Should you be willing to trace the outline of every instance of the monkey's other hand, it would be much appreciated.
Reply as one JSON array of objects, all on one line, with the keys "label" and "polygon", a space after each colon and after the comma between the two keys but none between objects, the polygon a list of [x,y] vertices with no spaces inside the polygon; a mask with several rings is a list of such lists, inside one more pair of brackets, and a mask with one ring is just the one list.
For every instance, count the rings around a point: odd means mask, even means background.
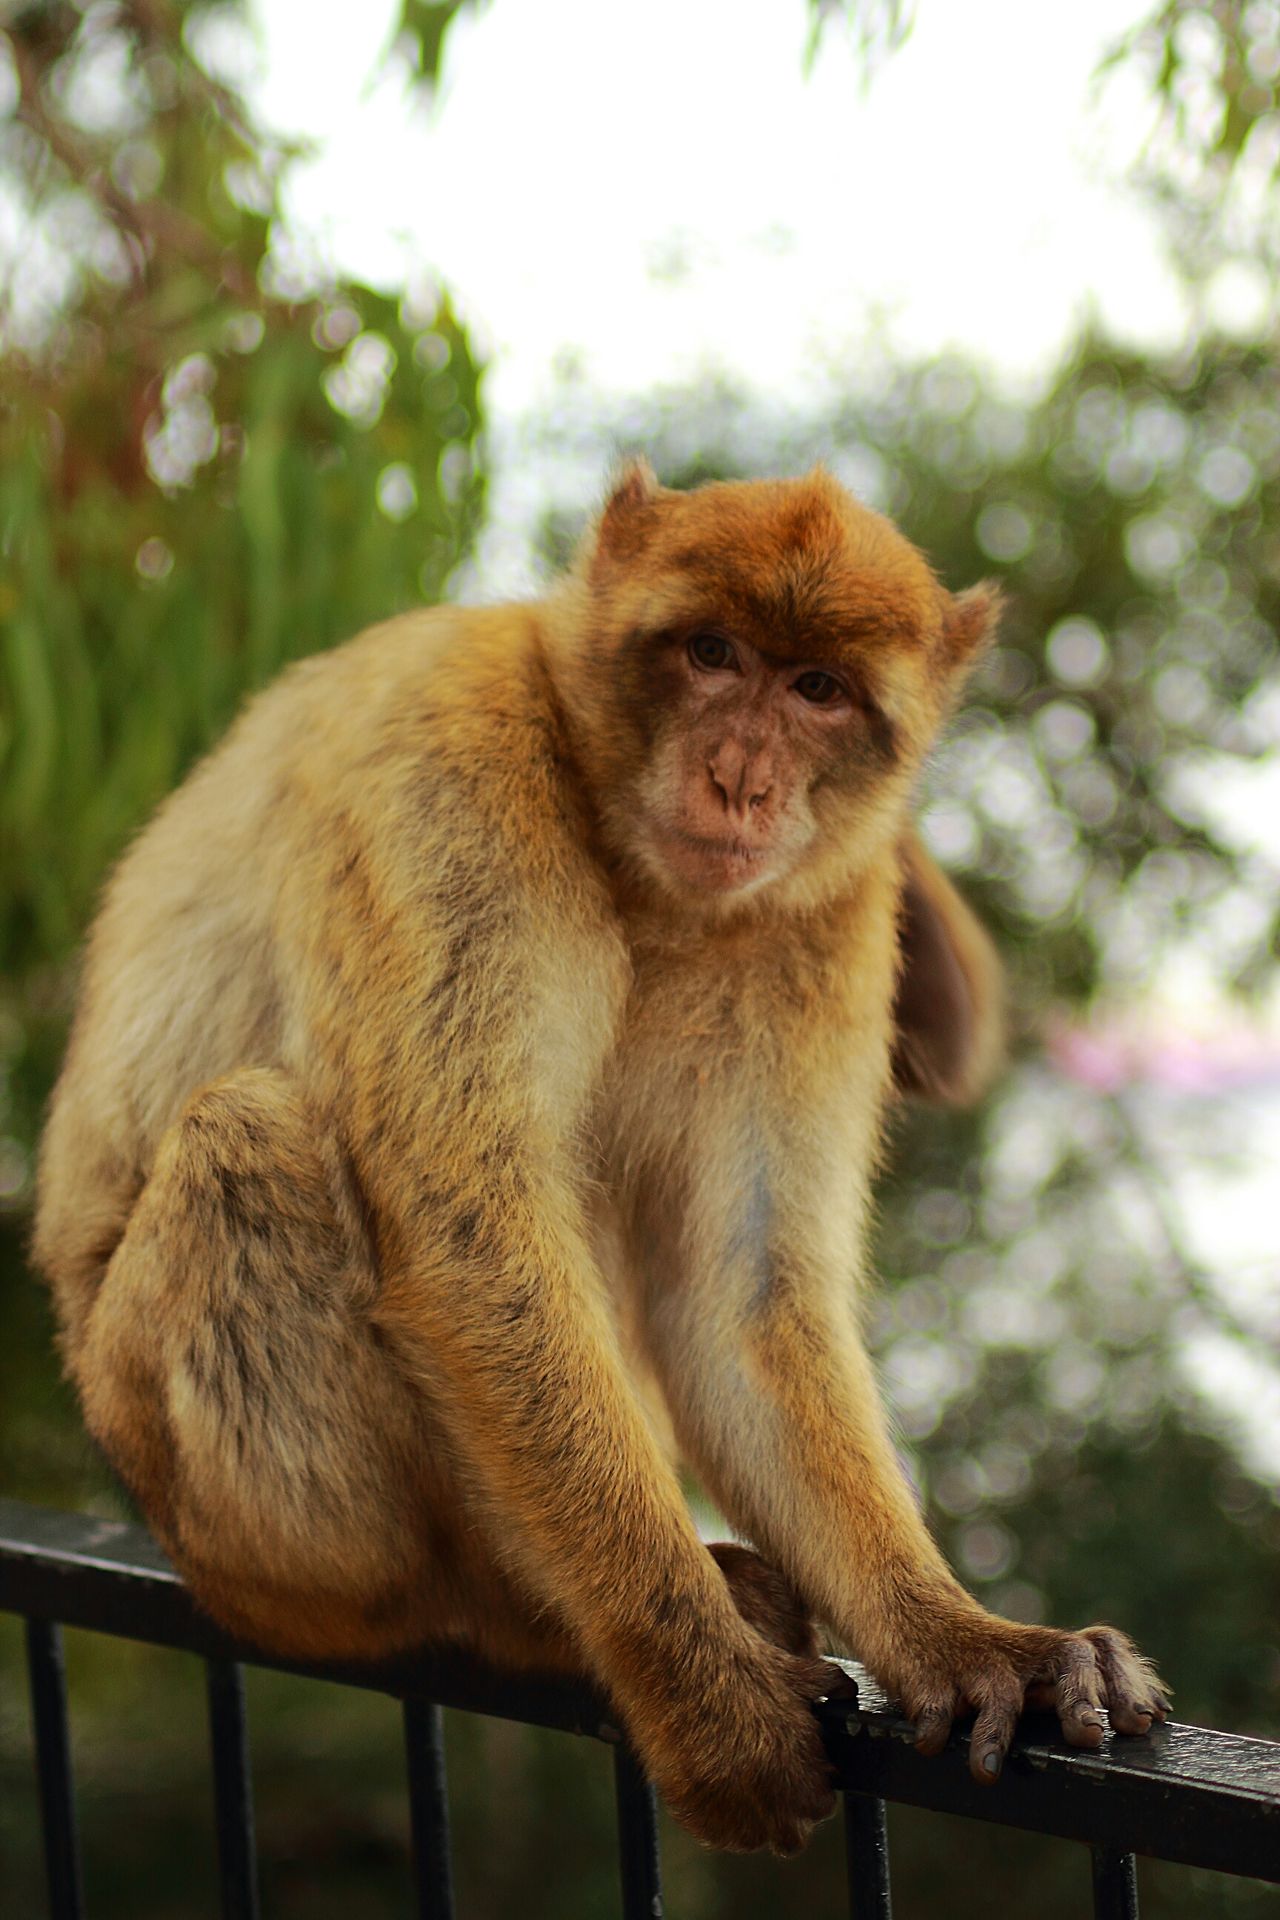
[{"label": "monkey's other hand", "polygon": [[976,1608],[937,1632],[936,1644],[894,1688],[918,1730],[917,1749],[931,1755],[945,1746],[955,1717],[972,1709],[977,1715],[970,1741],[970,1772],[979,1783],[990,1784],[998,1778],[1021,1712],[1026,1708],[1056,1710],[1065,1740],[1074,1747],[1097,1750],[1105,1737],[1101,1710],[1106,1707],[1112,1728],[1119,1734],[1141,1735],[1167,1714],[1167,1688],[1126,1635],[1108,1626],[1092,1626],[1075,1633],[1009,1622]]},{"label": "monkey's other hand", "polygon": [[[819,1641],[815,1626],[803,1601],[782,1573],[753,1549],[734,1543],[715,1543],[708,1550],[722,1572],[740,1616],[767,1640],[791,1654],[811,1658],[819,1653]],[[833,1687],[839,1678],[839,1669],[830,1669]]]},{"label": "monkey's other hand", "polygon": [[653,1779],[675,1818],[705,1844],[734,1851],[769,1849],[786,1856],[801,1850],[813,1826],[835,1811],[833,1773],[811,1705],[830,1692],[839,1671],[823,1659],[795,1657],[763,1642],[754,1632],[733,1648],[713,1686],[673,1700],[674,1713],[661,1730],[653,1729],[642,1743]]}]

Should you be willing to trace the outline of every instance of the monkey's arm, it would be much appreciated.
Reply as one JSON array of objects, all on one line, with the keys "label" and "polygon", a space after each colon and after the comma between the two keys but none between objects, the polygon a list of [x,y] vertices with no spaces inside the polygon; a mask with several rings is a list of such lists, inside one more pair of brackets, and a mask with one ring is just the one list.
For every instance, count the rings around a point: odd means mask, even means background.
[{"label": "monkey's arm", "polygon": [[990,937],[959,892],[911,830],[900,845],[903,886],[900,911],[901,964],[894,1005],[895,1035],[893,1073],[900,1092],[942,1104],[967,1105],[985,1092],[999,1066],[1004,1037],[1004,1002],[1000,964]]},{"label": "monkey's arm", "polygon": [[[970,1764],[979,1780],[995,1778],[1024,1703],[1054,1705],[1070,1742],[1094,1748],[1103,1738],[1098,1708],[1105,1703],[1118,1732],[1144,1733],[1164,1705],[1156,1677],[1122,1636],[1104,1627],[1073,1634],[1001,1620],[982,1609],[954,1578],[928,1532],[893,1446],[844,1275],[815,1212],[803,1226],[790,1227],[783,1206],[762,1206],[757,1193],[750,1230],[729,1235],[709,1220],[683,1223],[678,1254],[682,1279],[655,1310],[652,1325],[656,1357],[685,1454],[732,1521],[783,1571],[814,1610],[903,1703],[927,1752],[941,1748],[957,1713],[977,1709]],[[836,1206],[836,1175],[829,1168],[814,1181],[814,1208]],[[718,1239],[724,1255],[714,1272],[705,1252]]]},{"label": "monkey's arm", "polygon": [[713,1845],[795,1847],[831,1806],[831,1791],[808,1703],[830,1685],[820,1663],[784,1654],[745,1625],[717,1568],[698,1538],[671,1468],[659,1450],[622,1369],[600,1279],[580,1228],[568,1165],[540,1145],[509,1141],[501,1169],[462,1121],[448,1145],[450,1167],[469,1160],[489,1173],[465,1194],[463,1209],[423,1214],[390,1278],[376,1318],[437,1405],[502,1550],[575,1635],[590,1670],[605,1683],[673,1812]]}]

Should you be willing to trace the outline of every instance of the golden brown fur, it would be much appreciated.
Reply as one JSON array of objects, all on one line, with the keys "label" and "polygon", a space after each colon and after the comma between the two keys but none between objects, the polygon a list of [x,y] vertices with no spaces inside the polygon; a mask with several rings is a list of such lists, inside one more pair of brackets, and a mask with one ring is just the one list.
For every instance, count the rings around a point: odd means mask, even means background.
[{"label": "golden brown fur", "polygon": [[[608,1688],[676,1814],[712,1843],[792,1848],[832,1801],[810,1700],[826,1685],[807,1621],[814,1613],[896,1690],[933,1746],[967,1703],[981,1709],[973,1765],[1002,1751],[1027,1688],[1054,1693],[1070,1738],[1096,1745],[1103,1699],[1121,1731],[1141,1731],[1161,1706],[1152,1676],[1118,1635],[1073,1636],[994,1620],[960,1589],[935,1550],[896,1462],[857,1325],[868,1199],[891,1082],[948,1099],[978,1091],[998,1052],[997,973],[984,935],[906,826],[912,782],[996,609],[988,589],[951,597],[910,544],[826,477],[668,493],[639,465],[623,476],[572,573],[539,604],[406,615],[284,675],[162,809],[115,874],[89,944],[82,1001],[43,1147],[36,1242],[88,1422],[203,1604],[243,1635],[302,1655],[377,1654],[427,1640],[464,1644],[501,1663],[589,1671]],[[700,1545],[675,1476],[682,1456],[761,1554]]]}]

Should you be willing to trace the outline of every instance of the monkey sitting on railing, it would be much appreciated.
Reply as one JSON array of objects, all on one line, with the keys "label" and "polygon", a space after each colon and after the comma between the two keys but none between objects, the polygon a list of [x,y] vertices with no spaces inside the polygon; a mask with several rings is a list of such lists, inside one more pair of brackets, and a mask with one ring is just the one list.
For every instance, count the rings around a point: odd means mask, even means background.
[{"label": "monkey sitting on railing", "polygon": [[[317,1658],[453,1643],[507,1666],[589,1674],[607,1690],[675,1815],[714,1845],[794,1849],[834,1802],[812,1700],[833,1684],[810,1621],[819,1620],[899,1698],[931,1752],[969,1708],[976,1776],[995,1777],[1023,1703],[1053,1704],[1073,1745],[1145,1730],[1165,1709],[1156,1676],[1119,1632],[1021,1625],[990,1615],[958,1585],[929,1536],[895,1456],[858,1323],[869,1197],[893,1085],[950,1100],[980,1091],[999,1054],[998,974],[985,934],[910,831],[909,804],[922,761],[996,615],[990,588],[952,596],[906,539],[827,476],[669,492],[639,463],[623,474],[571,572],[535,604],[409,613],[285,673],[171,798],[118,867],[89,945],[81,1004],[43,1147],[36,1242],[88,1423],[208,1612],[262,1647]],[[676,1477],[682,1459],[757,1550],[701,1545]]]}]

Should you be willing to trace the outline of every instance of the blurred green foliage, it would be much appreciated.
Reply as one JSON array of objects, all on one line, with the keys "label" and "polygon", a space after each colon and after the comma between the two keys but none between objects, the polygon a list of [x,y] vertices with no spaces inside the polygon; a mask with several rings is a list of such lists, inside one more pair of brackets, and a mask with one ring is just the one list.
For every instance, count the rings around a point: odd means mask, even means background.
[{"label": "blurred green foliage", "polygon": [[1137,60],[1145,67],[1161,103],[1161,128],[1203,172],[1206,192],[1220,186],[1245,157],[1255,158],[1274,176],[1280,161],[1274,117],[1280,101],[1280,7],[1272,0],[1167,0],[1116,44],[1103,69]]},{"label": "blurred green foliage", "polygon": [[411,70],[419,86],[429,89],[434,86],[440,65],[447,30],[457,16],[472,4],[474,0],[402,0],[396,44],[401,53],[407,56]]},{"label": "blurred green foliage", "polygon": [[[425,292],[401,299],[337,282],[297,255],[278,227],[280,150],[249,124],[243,105],[197,57],[219,10],[149,3],[108,9],[51,4],[20,10],[7,39],[19,93],[17,116],[0,125],[0,164],[32,230],[31,278],[11,276],[0,313],[6,379],[0,404],[0,612],[0,969],[9,978],[64,955],[82,928],[105,865],[149,807],[224,726],[241,698],[289,659],[340,639],[371,619],[438,593],[467,541],[480,505],[478,367],[446,299]],[[75,264],[43,259],[39,237],[53,228],[77,233]],[[412,6],[414,20],[446,10]]]},{"label": "blurred green foliage", "polygon": [[883,61],[902,46],[911,33],[915,16],[914,0],[811,0],[809,39],[805,57],[810,65],[815,60],[825,31],[835,20],[842,20],[851,33],[859,55],[864,75],[869,79]]},{"label": "blurred green foliage", "polygon": [[[1275,117],[1280,104],[1280,7],[1275,0],[1163,0],[1118,38],[1101,65],[1099,79],[1122,65],[1141,70],[1160,108],[1151,155],[1152,177],[1171,168],[1202,203],[1221,194],[1241,162],[1273,176],[1280,170],[1280,132]],[[871,67],[905,43],[915,23],[918,0],[811,0],[812,49],[832,24],[843,23]]]},{"label": "blurred green foliage", "polygon": [[[610,415],[572,383],[507,463],[574,477],[572,497],[547,499],[542,547],[559,556],[613,447],[643,445],[668,482],[803,467],[819,456],[923,545],[951,585],[994,574],[1010,593],[1001,644],[982,669],[920,796],[923,830],[995,926],[1010,964],[1018,1037],[1010,1075],[977,1116],[903,1115],[882,1199],[875,1335],[910,1457],[948,1551],[983,1598],[1023,1617],[1112,1617],[1135,1633],[1175,1679],[1183,1717],[1280,1733],[1279,1513],[1249,1395],[1208,1392],[1207,1353],[1267,1391],[1280,1343],[1273,1289],[1218,1269],[1182,1202],[1189,1174],[1245,1155],[1257,1114],[1208,1042],[1187,1056],[1168,1024],[1134,1026],[1133,1010],[1177,982],[1213,1012],[1261,998],[1273,975],[1277,888],[1266,835],[1251,829],[1251,779],[1280,740],[1280,349],[1206,336],[1173,356],[1145,356],[1092,336],[1039,397],[1017,400],[962,362],[868,364],[812,419],[715,385],[650,397]],[[300,252],[279,218],[289,148],[251,121],[234,80],[244,24],[236,7],[129,0],[107,7],[43,0],[9,9],[0,43],[0,177],[26,223],[22,267],[0,285],[0,1430],[7,1490],[110,1512],[117,1501],[57,1373],[44,1297],[20,1258],[35,1136],[65,1034],[75,947],[106,865],[150,807],[280,663],[443,588],[479,532],[486,477],[477,361],[445,295],[425,287],[401,298],[340,281]],[[182,1916],[208,1910],[211,1851],[199,1668],[179,1656],[72,1636],[72,1678],[93,1911]],[[406,1828],[395,1713],[385,1702],[260,1674],[250,1680],[269,1909],[280,1915],[403,1912]],[[608,1767],[595,1747],[460,1719],[449,1732],[466,1911],[596,1913],[614,1898]],[[1171,238],[1200,275],[1239,244],[1239,229],[1208,214],[1268,159],[1280,62],[1280,7],[1173,0],[1115,55],[1145,65],[1165,110],[1149,155],[1150,183],[1177,212]],[[899,1911],[953,1912],[958,1880],[1000,1911],[1070,1915],[1085,1904],[1086,1864],[1070,1847],[895,1815]],[[841,1910],[839,1838],[830,1827],[796,1863],[716,1860],[669,1832],[670,1875],[690,1916]],[[40,1911],[23,1692],[0,1689],[0,1850],[13,1911]],[[1249,1913],[1261,1898],[1248,1884],[1143,1869],[1148,1915]],[[457,1],[406,0],[393,44],[415,80],[430,87]],[[852,0],[811,14],[845,13],[868,58],[890,54],[912,23],[900,0]],[[17,1623],[0,1621],[0,1671],[15,1671]]]}]

